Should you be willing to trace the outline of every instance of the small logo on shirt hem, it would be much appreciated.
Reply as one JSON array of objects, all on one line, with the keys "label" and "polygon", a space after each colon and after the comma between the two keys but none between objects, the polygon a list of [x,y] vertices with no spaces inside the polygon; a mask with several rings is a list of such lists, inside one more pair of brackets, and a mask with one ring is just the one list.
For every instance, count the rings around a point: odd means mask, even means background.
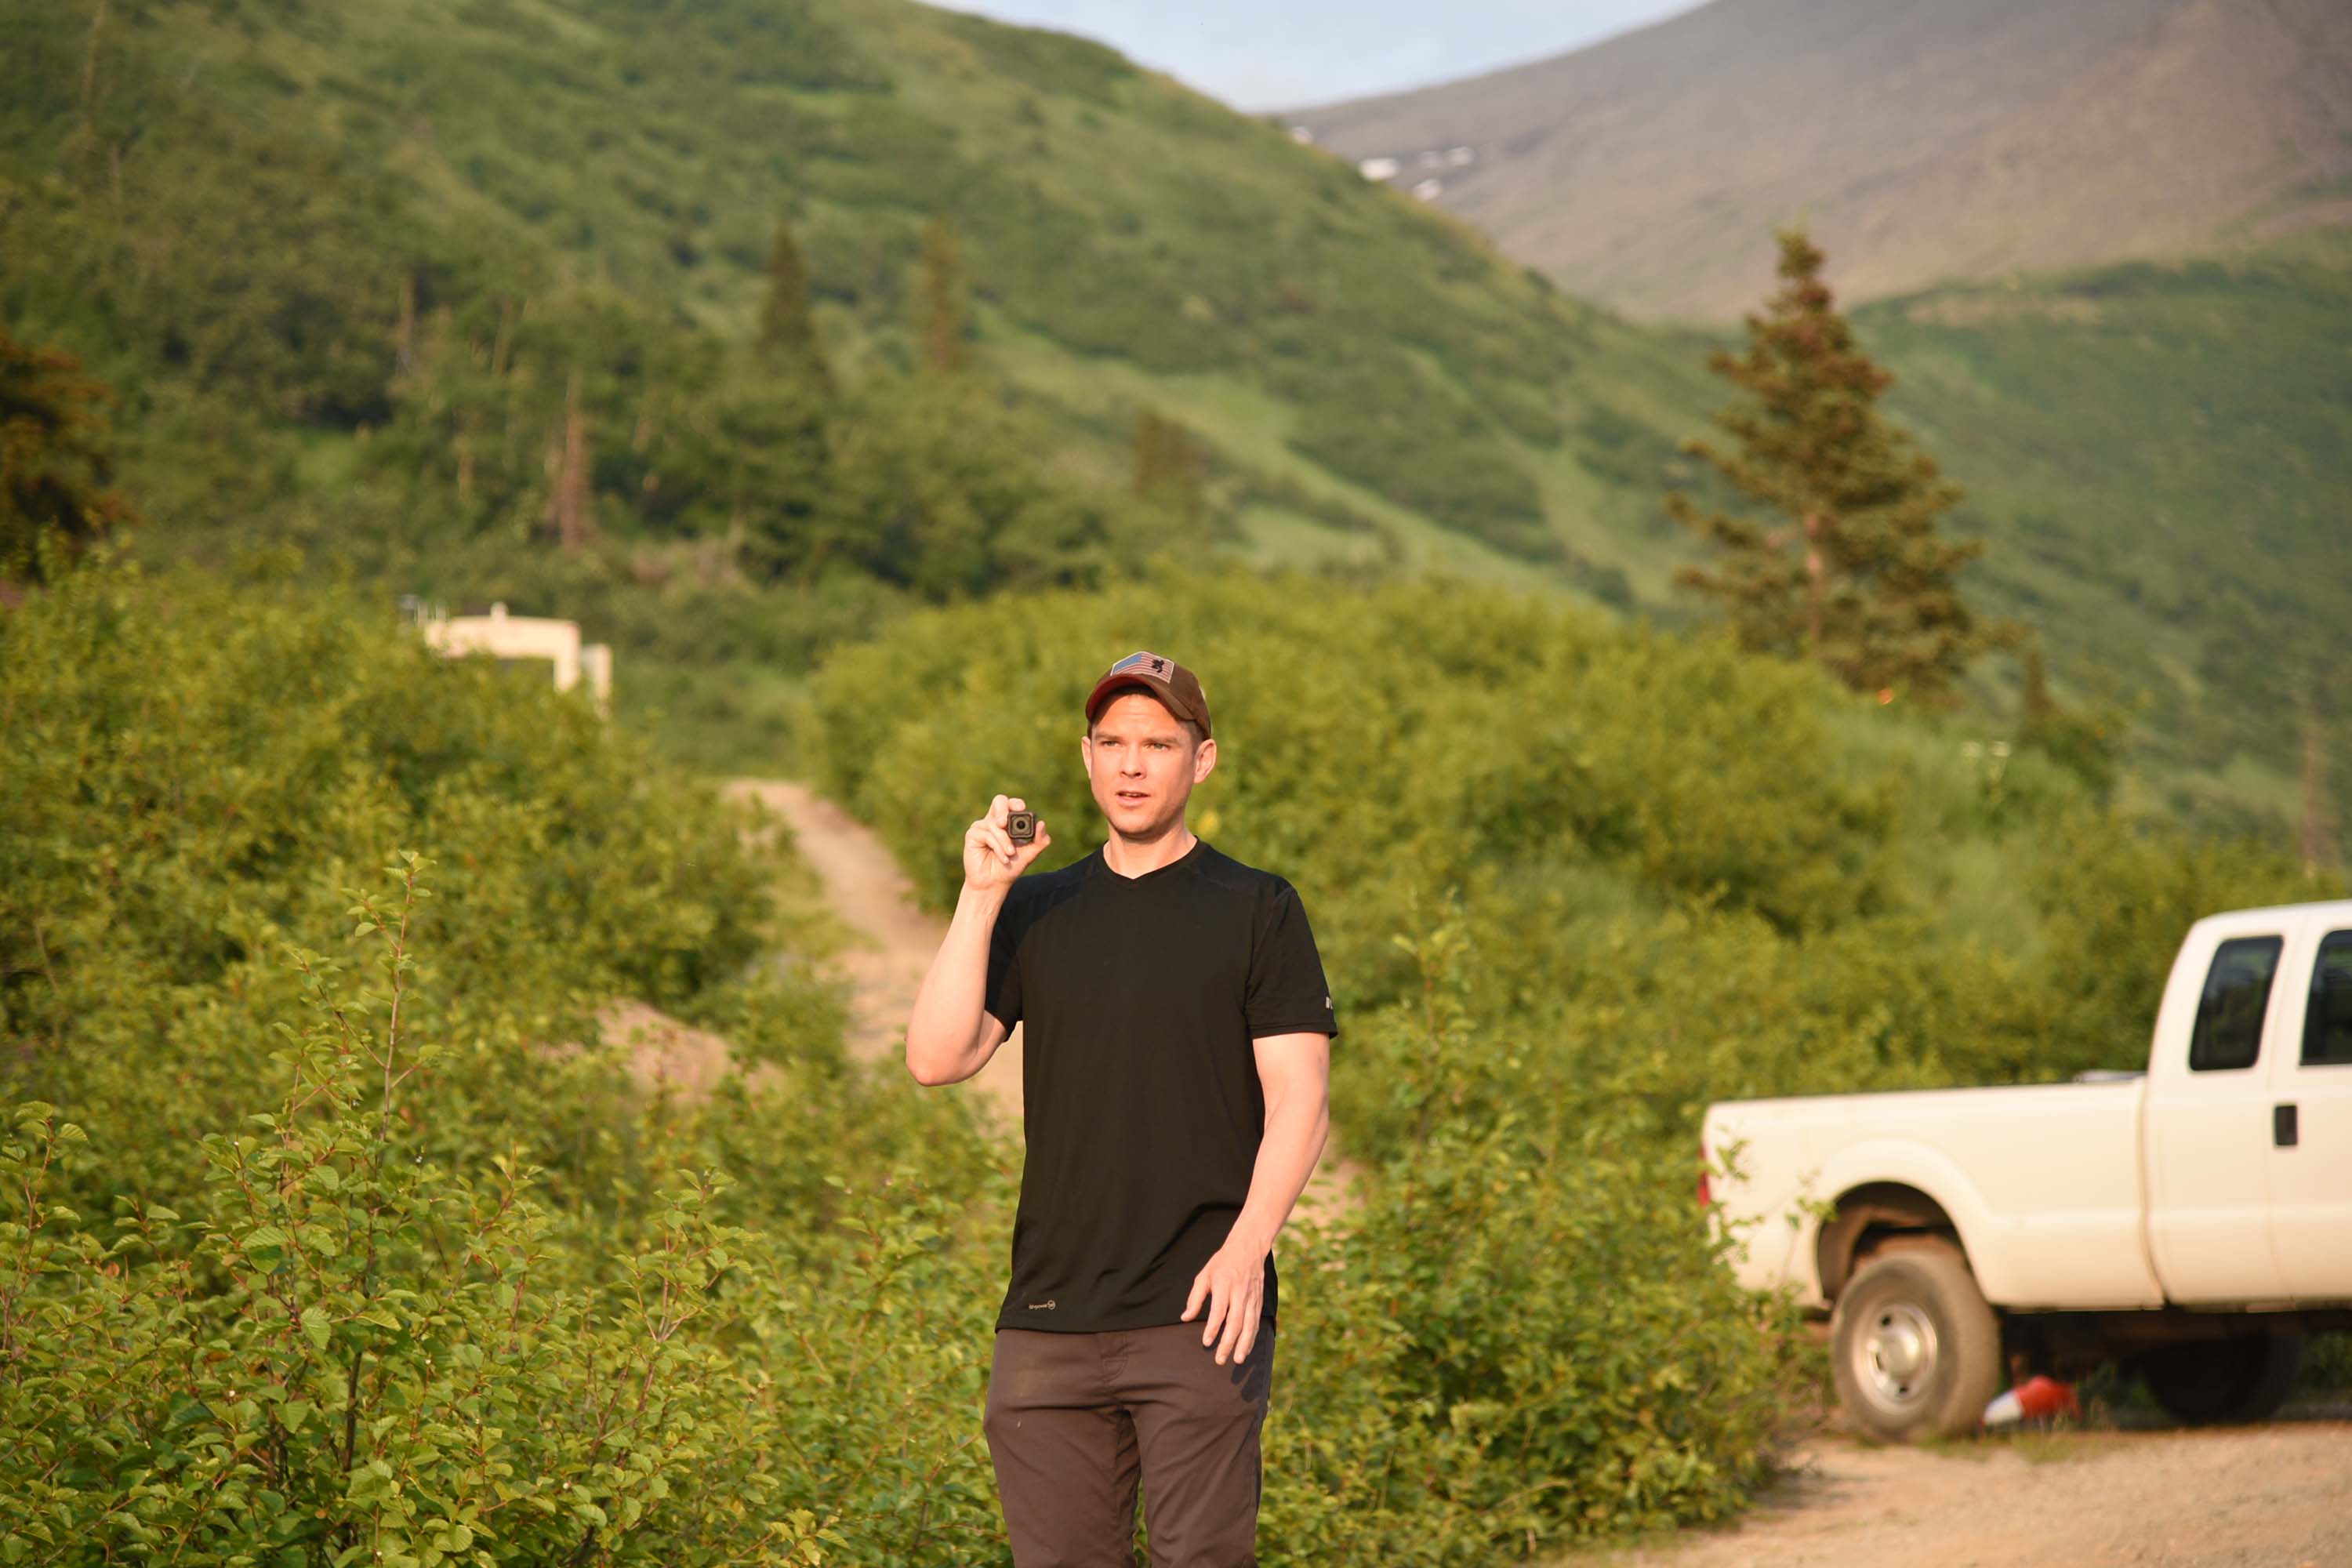
[{"label": "small logo on shirt hem", "polygon": [[1026,1310],[1053,1310],[1057,1309],[1057,1300],[1048,1300],[1042,1302],[1027,1303]]}]

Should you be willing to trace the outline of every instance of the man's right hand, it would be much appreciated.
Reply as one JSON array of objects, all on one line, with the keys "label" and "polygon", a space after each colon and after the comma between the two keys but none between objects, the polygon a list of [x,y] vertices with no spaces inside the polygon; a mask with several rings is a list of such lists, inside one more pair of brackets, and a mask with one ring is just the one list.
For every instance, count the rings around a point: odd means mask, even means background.
[{"label": "man's right hand", "polygon": [[1027,845],[1014,846],[1005,827],[1009,812],[1026,809],[1022,799],[998,795],[993,798],[986,815],[971,825],[964,837],[963,856],[967,889],[982,893],[1001,892],[1009,887],[1052,842],[1042,817],[1036,821],[1036,837]]}]

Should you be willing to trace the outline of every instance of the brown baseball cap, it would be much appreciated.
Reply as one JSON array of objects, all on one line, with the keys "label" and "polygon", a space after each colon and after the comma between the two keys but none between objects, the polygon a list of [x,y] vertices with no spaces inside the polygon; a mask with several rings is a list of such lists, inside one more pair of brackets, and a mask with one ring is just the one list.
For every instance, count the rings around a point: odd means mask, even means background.
[{"label": "brown baseball cap", "polygon": [[1108,697],[1124,689],[1140,689],[1155,698],[1179,718],[1196,723],[1203,740],[1212,735],[1209,708],[1200,681],[1190,669],[1162,656],[1140,650],[1118,660],[1096,682],[1086,701],[1086,716],[1090,726]]}]

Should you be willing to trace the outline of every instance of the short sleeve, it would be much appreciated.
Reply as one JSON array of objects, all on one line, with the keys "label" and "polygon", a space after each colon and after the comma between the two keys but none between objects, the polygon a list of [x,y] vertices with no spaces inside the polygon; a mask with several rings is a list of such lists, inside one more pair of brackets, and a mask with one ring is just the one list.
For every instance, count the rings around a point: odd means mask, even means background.
[{"label": "short sleeve", "polygon": [[1295,889],[1284,883],[1270,900],[1261,917],[1252,955],[1244,1006],[1250,1035],[1254,1038],[1286,1033],[1313,1032],[1337,1037],[1336,1012],[1307,918]]},{"label": "short sleeve", "polygon": [[985,1010],[1002,1022],[1008,1034],[1022,1021],[1022,992],[1017,954],[1020,938],[1027,924],[1024,900],[1010,897],[1001,908],[992,931],[984,993]]}]

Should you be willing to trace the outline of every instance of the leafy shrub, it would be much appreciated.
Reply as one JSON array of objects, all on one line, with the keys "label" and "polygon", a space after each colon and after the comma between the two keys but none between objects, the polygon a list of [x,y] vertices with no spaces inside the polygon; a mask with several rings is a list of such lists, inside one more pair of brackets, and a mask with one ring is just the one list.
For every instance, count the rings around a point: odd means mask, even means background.
[{"label": "leafy shrub", "polygon": [[[13,1106],[0,1222],[0,1562],[177,1552],[183,1562],[643,1563],[997,1561],[992,1492],[975,1436],[1006,1175],[953,1104],[877,1086],[843,1058],[830,997],[747,964],[767,942],[812,940],[767,918],[764,864],[712,796],[539,680],[429,657],[412,634],[341,596],[296,603],[275,587],[105,567],[75,574],[0,618],[0,712],[18,770],[0,804],[5,1100]],[[740,1068],[701,1101],[645,1091],[590,1015],[630,994],[726,1032]],[[373,880],[375,833],[443,844],[432,897],[353,895],[339,886]]]},{"label": "leafy shrub", "polygon": [[[1619,1533],[1730,1516],[1769,1473],[1774,1441],[1785,1433],[1801,1343],[1788,1303],[1743,1292],[1716,1262],[1732,1243],[1711,1237],[1691,1196],[1691,1167],[1681,1144],[1662,1142],[1645,1117],[1639,1063],[1581,1100],[1528,1095],[1508,1047],[1487,1037],[1459,970],[1464,931],[1443,922],[1407,943],[1425,988],[1423,1006],[1377,1016],[1368,1031],[1394,1037],[1382,1058],[1386,1090],[1412,1120],[1412,1153],[1388,1161],[1346,1237],[1347,1289],[1370,1292],[1408,1342],[1401,1411],[1421,1411],[1469,1448],[1444,1486],[1447,1500],[1500,1544]],[[1473,1087],[1483,1080],[1518,1094],[1501,1100]]]},{"label": "leafy shrub", "polygon": [[359,899],[360,934],[377,944],[382,984],[352,992],[320,954],[296,952],[311,1018],[274,1058],[289,1079],[275,1109],[201,1138],[208,1189],[200,1216],[128,1194],[110,1234],[54,1196],[58,1178],[93,1158],[89,1136],[41,1101],[20,1103],[0,1164],[9,1190],[0,1274],[0,1419],[14,1439],[0,1460],[0,1553],[16,1563],[163,1552],[193,1563],[707,1563],[739,1561],[916,1563],[957,1539],[987,1544],[992,1514],[977,1460],[944,1429],[980,1397],[974,1359],[934,1342],[929,1315],[973,1293],[970,1251],[935,1259],[947,1205],[934,1194],[850,1210],[854,1246],[814,1224],[799,1238],[726,1224],[730,1181],[711,1168],[668,1171],[621,1224],[563,1214],[518,1146],[443,1164],[407,1132],[408,1079],[465,1060],[415,1027],[418,960],[410,946],[425,866],[405,856],[392,900]]},{"label": "leafy shrub", "polygon": [[[433,842],[449,870],[417,933],[436,964],[425,1025],[465,1031],[479,1078],[423,1121],[438,1154],[494,1142],[516,1115],[593,1114],[592,1090],[564,1061],[523,1049],[523,1042],[583,1038],[593,1010],[617,995],[677,1008],[737,978],[760,948],[766,902],[762,870],[737,847],[737,820],[711,796],[530,672],[435,658],[413,631],[337,594],[295,600],[265,582],[239,590],[188,572],[153,579],[120,567],[80,573],[0,619],[0,703],[13,772],[0,817],[0,1034],[21,1046],[5,1070],[15,1088],[94,1129],[138,1127],[155,1142],[117,1146],[107,1176],[177,1207],[184,1173],[164,1150],[228,1119],[267,1071],[258,1019],[280,1015],[296,990],[276,959],[289,932],[329,930],[341,914],[338,892],[394,842]],[[593,1161],[596,1140],[581,1131],[571,1163]]]}]

